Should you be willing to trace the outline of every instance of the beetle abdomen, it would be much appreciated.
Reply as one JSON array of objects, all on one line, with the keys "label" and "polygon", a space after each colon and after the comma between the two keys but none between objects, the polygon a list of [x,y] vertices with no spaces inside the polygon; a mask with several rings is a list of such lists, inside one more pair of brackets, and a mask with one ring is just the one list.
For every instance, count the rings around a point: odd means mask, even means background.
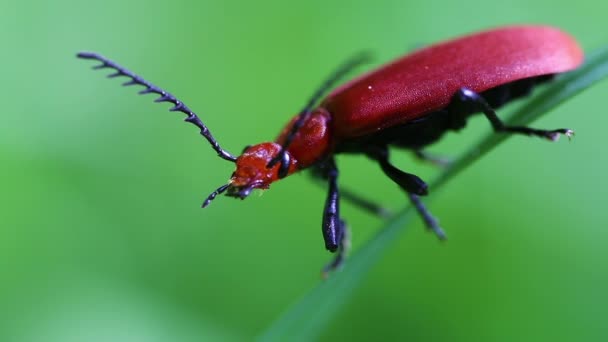
[{"label": "beetle abdomen", "polygon": [[[458,130],[465,127],[467,117],[477,112],[460,112],[456,113],[452,111],[462,111],[449,105],[442,109],[429,113],[423,117],[401,124],[390,127],[382,131],[354,138],[342,140],[336,148],[337,152],[359,152],[360,146],[369,145],[391,145],[416,150],[438,141],[447,130]],[[493,108],[497,109],[511,101],[528,95],[536,85],[544,83],[554,78],[555,74],[550,74],[519,80],[486,90],[481,95]]]},{"label": "beetle abdomen", "polygon": [[514,26],[487,31],[456,39],[422,49],[348,83],[332,92],[322,104],[332,115],[336,137],[344,139],[361,136],[415,120],[443,108],[449,104],[451,98],[460,88],[465,87],[479,93],[517,80],[567,71],[575,68],[582,62],[583,54],[575,40],[567,34],[555,28],[542,26]]}]

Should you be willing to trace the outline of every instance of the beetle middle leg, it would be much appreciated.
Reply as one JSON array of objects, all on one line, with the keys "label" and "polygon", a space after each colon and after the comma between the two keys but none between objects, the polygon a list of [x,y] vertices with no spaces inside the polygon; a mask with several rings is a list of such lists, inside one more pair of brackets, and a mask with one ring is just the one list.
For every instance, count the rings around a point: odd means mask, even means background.
[{"label": "beetle middle leg", "polygon": [[574,133],[572,130],[563,128],[562,129],[548,130],[537,129],[524,126],[508,126],[503,123],[497,115],[495,111],[481,95],[467,88],[462,88],[453,96],[449,111],[456,111],[456,114],[468,113],[483,112],[492,125],[493,129],[498,132],[505,132],[514,133],[537,136],[553,141],[557,140],[561,134],[571,137]]},{"label": "beetle middle leg", "polygon": [[428,209],[424,205],[418,196],[425,196],[428,192],[428,187],[426,183],[416,175],[408,173],[398,169],[389,162],[389,155],[387,146],[375,147],[367,151],[368,156],[379,162],[380,166],[384,173],[407,193],[410,200],[424,221],[428,229],[433,231],[441,241],[446,238],[445,232],[439,225],[438,221],[433,217]]}]

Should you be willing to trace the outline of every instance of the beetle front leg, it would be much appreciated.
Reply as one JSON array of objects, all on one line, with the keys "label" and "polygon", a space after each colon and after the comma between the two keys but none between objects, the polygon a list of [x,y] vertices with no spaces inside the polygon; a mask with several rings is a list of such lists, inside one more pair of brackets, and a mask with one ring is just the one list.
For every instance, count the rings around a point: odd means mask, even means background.
[{"label": "beetle front leg", "polygon": [[570,138],[574,134],[574,130],[568,129],[542,130],[523,126],[508,126],[503,123],[497,115],[495,111],[481,95],[467,88],[461,88],[453,97],[451,105],[456,108],[474,113],[475,112],[483,112],[492,125],[495,131],[500,132],[505,132],[529,135],[541,137],[555,142],[561,134],[565,135]]},{"label": "beetle front leg", "polygon": [[339,268],[343,263],[346,258],[348,253],[350,249],[350,231],[345,223],[342,219],[340,222],[342,232],[342,236],[339,247],[335,256],[322,270],[322,277],[327,278],[330,273],[335,270]]},{"label": "beetle front leg", "polygon": [[[384,219],[388,218],[392,215],[391,211],[375,202],[364,197],[352,191],[347,188],[341,187],[340,194],[341,199],[345,200],[369,213]],[[315,183],[323,186],[328,179],[328,173],[324,165],[313,167],[310,174],[315,178]]]},{"label": "beetle front leg", "polygon": [[343,237],[343,226],[340,218],[339,193],[337,184],[338,170],[332,157],[327,163],[328,170],[327,174],[329,186],[328,195],[326,200],[323,214],[322,229],[326,249],[331,252],[335,252],[338,250],[341,240]]},{"label": "beetle front leg", "polygon": [[323,166],[325,172],[325,176],[328,180],[329,186],[328,194],[324,209],[322,227],[322,231],[326,248],[333,253],[336,252],[336,254],[332,261],[323,268],[322,273],[322,277],[327,277],[330,272],[340,267],[344,261],[350,246],[349,232],[345,222],[340,217],[340,207],[339,205],[340,195],[337,184],[338,171],[333,158],[326,162]]}]

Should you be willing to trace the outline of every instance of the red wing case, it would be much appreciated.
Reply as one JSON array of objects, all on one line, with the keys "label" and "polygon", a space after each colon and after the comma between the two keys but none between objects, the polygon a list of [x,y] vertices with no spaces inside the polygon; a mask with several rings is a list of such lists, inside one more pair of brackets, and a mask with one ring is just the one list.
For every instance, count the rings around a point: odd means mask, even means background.
[{"label": "red wing case", "polygon": [[466,36],[434,45],[417,51],[358,78],[336,89],[320,105],[333,115],[333,125],[336,138],[341,139],[369,134],[392,126],[409,122],[448,105],[452,96],[461,88],[465,87],[479,93],[489,89],[521,79],[542,75],[559,73],[571,70],[580,65],[583,59],[583,54],[577,42],[569,35],[553,27],[541,26],[515,26],[500,28]]}]

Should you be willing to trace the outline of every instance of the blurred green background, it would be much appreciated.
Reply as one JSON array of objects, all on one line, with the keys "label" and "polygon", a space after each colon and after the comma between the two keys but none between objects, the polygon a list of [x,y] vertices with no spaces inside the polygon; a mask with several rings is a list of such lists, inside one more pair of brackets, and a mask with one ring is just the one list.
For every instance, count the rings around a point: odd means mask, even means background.
[{"label": "blurred green background", "polygon": [[[459,1],[448,4],[423,1],[326,2],[248,1],[121,1],[85,2],[65,1],[3,2],[0,23],[3,114],[0,120],[0,341],[161,341],[251,340],[320,280],[319,269],[331,257],[324,249],[319,226],[325,191],[303,174],[278,183],[262,197],[254,196],[244,202],[219,197],[207,210],[198,208],[204,197],[228,178],[233,167],[216,156],[194,129],[148,97],[136,96],[135,88],[123,88],[73,55],[80,50],[99,51],[177,95],[198,112],[224,147],[237,154],[246,144],[272,140],[285,122],[300,108],[319,83],[335,66],[361,48],[375,51],[377,66],[419,45],[502,24],[541,23],[556,25],[576,36],[587,51],[608,43],[605,1],[518,0],[501,5],[491,1]],[[440,245],[417,220],[363,283],[353,299],[328,326],[321,339],[364,341],[374,339],[458,341],[606,341],[608,215],[606,209],[608,158],[606,154],[606,81],[568,102],[533,125],[542,128],[572,127],[577,138],[552,144],[537,139],[513,138],[458,177],[427,202],[450,236],[448,242]],[[340,182],[398,209],[407,203],[402,193],[363,157],[346,156],[338,159],[342,172]],[[431,151],[454,156],[491,129],[486,121],[477,117],[463,133],[450,135]],[[383,223],[344,203],[343,214],[353,229],[353,249],[357,250]],[[394,162],[430,181],[440,171],[414,161],[407,153],[397,153]]]}]

